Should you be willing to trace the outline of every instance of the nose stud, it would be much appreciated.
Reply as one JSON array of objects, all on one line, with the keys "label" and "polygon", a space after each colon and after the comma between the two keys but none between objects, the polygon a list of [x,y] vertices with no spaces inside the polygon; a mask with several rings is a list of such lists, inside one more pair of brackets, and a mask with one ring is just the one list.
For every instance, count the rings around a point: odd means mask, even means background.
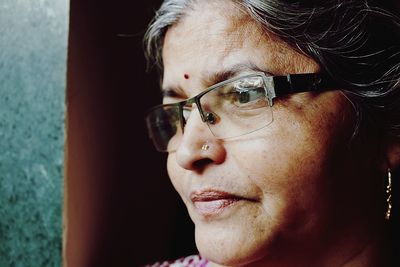
[{"label": "nose stud", "polygon": [[201,150],[206,151],[210,148],[208,144],[206,143],[202,145]]}]

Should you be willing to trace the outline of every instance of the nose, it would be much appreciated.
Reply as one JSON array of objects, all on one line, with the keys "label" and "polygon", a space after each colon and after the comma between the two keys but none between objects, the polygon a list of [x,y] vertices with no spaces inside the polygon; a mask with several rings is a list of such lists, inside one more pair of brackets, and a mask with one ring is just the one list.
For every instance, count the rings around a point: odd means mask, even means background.
[{"label": "nose", "polygon": [[185,169],[195,171],[200,171],[210,164],[220,164],[224,162],[226,155],[226,151],[223,142],[215,137],[208,128],[207,124],[202,121],[198,110],[194,109],[187,120],[182,138],[175,155],[178,165]]}]

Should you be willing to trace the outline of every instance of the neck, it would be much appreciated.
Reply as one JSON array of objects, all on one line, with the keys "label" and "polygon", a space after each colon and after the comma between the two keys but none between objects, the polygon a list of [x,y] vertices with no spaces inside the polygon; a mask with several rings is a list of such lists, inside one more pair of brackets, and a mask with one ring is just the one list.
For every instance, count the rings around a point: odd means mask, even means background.
[{"label": "neck", "polygon": [[384,264],[386,256],[385,253],[386,239],[383,222],[378,222],[375,224],[370,221],[365,223],[364,228],[359,224],[349,228],[345,231],[338,234],[331,244],[325,247],[325,252],[322,252],[320,257],[311,265],[306,265],[304,266],[327,267],[364,267],[389,266]]},{"label": "neck", "polygon": [[[339,257],[337,261],[339,264],[335,266],[348,267],[366,267],[383,266],[387,266],[383,264],[385,257],[383,254],[384,250],[383,251],[384,243],[381,237],[377,236],[376,238],[372,238],[363,244],[361,244],[359,249],[355,250],[346,257]],[[336,265],[327,264],[327,267],[334,266]]]},{"label": "neck", "polygon": [[[342,264],[336,266],[346,267],[369,267],[382,266],[389,267],[396,266],[393,261],[394,257],[392,245],[389,241],[389,234],[383,230],[379,230],[381,231],[376,231],[371,234],[370,239],[365,241],[363,246],[357,251],[356,250],[345,259]],[[326,265],[329,266],[334,266],[336,265]],[[385,229],[383,226],[381,229]]]},{"label": "neck", "polygon": [[[271,263],[259,262],[253,262],[246,266],[251,267],[255,266],[276,267],[287,267],[292,266],[311,267],[361,267],[392,266],[389,259],[390,255],[385,249],[387,246],[386,233],[380,229],[384,229],[383,225],[379,225],[383,227],[379,227],[374,229],[354,229],[343,234],[328,246],[330,248],[322,252],[318,258],[319,251],[315,251],[311,253],[303,259],[289,255],[286,257],[285,262],[275,262]],[[209,267],[224,266],[209,262]],[[328,248],[321,241],[320,247]]]}]

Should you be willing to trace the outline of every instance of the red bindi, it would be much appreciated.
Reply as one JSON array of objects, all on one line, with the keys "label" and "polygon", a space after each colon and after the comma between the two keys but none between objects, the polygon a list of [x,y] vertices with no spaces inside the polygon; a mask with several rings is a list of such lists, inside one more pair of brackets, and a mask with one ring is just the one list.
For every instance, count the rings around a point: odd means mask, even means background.
[{"label": "red bindi", "polygon": [[184,76],[185,79],[189,79],[189,75],[185,73]]}]

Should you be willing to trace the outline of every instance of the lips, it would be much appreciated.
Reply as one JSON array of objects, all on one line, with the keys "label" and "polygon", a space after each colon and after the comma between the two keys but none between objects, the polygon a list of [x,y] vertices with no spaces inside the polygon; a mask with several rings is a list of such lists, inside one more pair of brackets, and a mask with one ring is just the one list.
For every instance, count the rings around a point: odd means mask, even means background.
[{"label": "lips", "polygon": [[193,192],[190,196],[196,210],[200,215],[207,216],[217,215],[225,210],[229,207],[234,205],[241,201],[248,199],[229,193],[223,191],[215,190],[205,190]]}]

